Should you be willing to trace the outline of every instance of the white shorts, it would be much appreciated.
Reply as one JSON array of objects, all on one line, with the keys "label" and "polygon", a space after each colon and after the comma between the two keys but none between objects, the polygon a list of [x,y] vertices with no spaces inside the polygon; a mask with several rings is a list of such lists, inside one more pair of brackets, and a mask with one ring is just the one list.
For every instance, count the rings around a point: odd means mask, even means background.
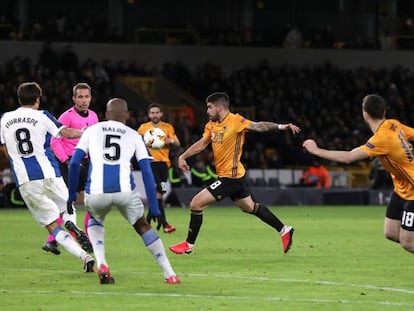
[{"label": "white shorts", "polygon": [[62,177],[57,178],[43,179],[30,181],[19,186],[20,193],[26,205],[38,223],[44,227],[50,224],[54,221],[58,219],[59,215],[66,210],[66,204],[68,197],[68,189]]},{"label": "white shorts", "polygon": [[137,190],[130,192],[102,193],[104,194],[89,194],[85,193],[85,205],[90,215],[98,221],[103,223],[107,214],[109,213],[112,207],[116,207],[122,215],[130,223],[128,224],[134,225],[144,214],[144,206],[139,194]]}]

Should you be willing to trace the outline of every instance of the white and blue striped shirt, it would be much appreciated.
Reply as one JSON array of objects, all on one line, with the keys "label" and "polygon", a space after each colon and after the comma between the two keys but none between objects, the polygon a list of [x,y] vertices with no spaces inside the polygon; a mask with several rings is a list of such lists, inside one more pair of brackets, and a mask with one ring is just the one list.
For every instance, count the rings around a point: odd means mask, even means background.
[{"label": "white and blue striped shirt", "polygon": [[89,173],[85,189],[86,193],[91,194],[95,194],[121,192],[128,192],[135,189],[135,185],[131,169],[131,159],[135,156],[138,161],[145,159],[152,159],[141,136],[133,129],[120,122],[111,120],[109,121],[104,121],[89,127],[85,130],[76,147],[89,155],[90,159]]},{"label": "white and blue striped shirt", "polygon": [[1,143],[6,145],[7,151],[9,155],[12,170],[17,187],[18,186],[33,180],[61,177],[58,164],[50,147],[50,140],[51,136],[58,136],[60,131],[64,126],[55,119],[48,111],[32,109],[32,108],[21,107],[13,111],[7,112],[1,117],[0,128]]}]

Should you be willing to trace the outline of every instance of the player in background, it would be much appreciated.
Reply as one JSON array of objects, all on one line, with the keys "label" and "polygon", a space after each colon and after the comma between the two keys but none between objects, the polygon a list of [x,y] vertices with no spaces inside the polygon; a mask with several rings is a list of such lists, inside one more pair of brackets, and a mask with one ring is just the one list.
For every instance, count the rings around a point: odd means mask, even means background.
[{"label": "player in background", "polygon": [[[73,88],[72,96],[73,106],[62,114],[57,120],[64,125],[76,129],[83,130],[99,121],[96,113],[89,108],[92,100],[91,87],[86,83],[77,83]],[[68,139],[64,137],[59,137],[51,139],[51,146],[59,163],[59,167],[65,182],[68,186],[68,166],[77,143],[80,139]],[[88,252],[92,252],[92,247],[87,239],[82,238],[84,235],[81,229],[74,223],[69,223],[67,228],[72,235],[77,238],[83,249]],[[89,165],[89,159],[87,154],[81,163],[80,179],[78,189],[80,196],[80,202],[83,202],[84,189]],[[60,254],[57,244],[52,235],[49,235],[48,239],[42,247],[43,250],[52,252],[57,255]],[[86,211],[84,221],[84,227],[86,232],[89,216]],[[74,219],[76,219],[76,209],[73,207],[75,215]]]},{"label": "player in background", "polygon": [[80,163],[87,153],[90,157],[91,165],[85,189],[85,205],[91,215],[88,225],[89,236],[97,262],[99,279],[101,284],[114,284],[114,279],[110,272],[108,263],[105,257],[105,234],[104,221],[112,207],[116,207],[123,216],[141,237],[145,245],[163,271],[165,282],[169,284],[175,284],[180,283],[180,279],[176,276],[166,255],[163,243],[144,216],[144,206],[134,182],[130,161],[135,156],[141,168],[146,193],[151,214],[158,218],[160,213],[156,197],[155,183],[150,164],[152,158],[149,153],[141,136],[133,129],[125,125],[129,117],[128,107],[125,99],[115,98],[108,101],[106,108],[106,121],[93,125],[85,130],[76,148],[70,163],[69,174],[69,196],[68,203],[75,201],[79,177]]},{"label": "player in background", "polygon": [[387,208],[384,223],[384,234],[387,239],[401,244],[402,248],[414,254],[414,154],[412,145],[410,141],[414,141],[414,128],[405,125],[394,119],[386,119],[386,104],[383,98],[375,94],[371,94],[364,97],[362,101],[362,115],[373,134],[364,145],[357,147],[350,151],[330,150],[319,148],[315,141],[310,139],[304,141],[303,146],[308,152],[322,158],[333,161],[345,163],[349,163],[372,157],[377,157],[386,170],[390,173],[394,186],[394,190]]},{"label": "player in background", "polygon": [[263,132],[277,130],[282,131],[290,129],[294,135],[301,130],[294,124],[279,124],[271,122],[253,122],[237,114],[231,113],[229,109],[229,96],[225,93],[217,92],[208,96],[206,100],[207,106],[207,113],[210,120],[205,126],[203,136],[179,156],[178,164],[181,169],[187,172],[190,168],[187,163],[186,159],[201,152],[210,144],[212,145],[213,153],[218,179],[195,195],[190,203],[191,215],[187,239],[180,243],[170,246],[170,250],[177,254],[191,253],[203,221],[203,211],[208,205],[229,196],[242,211],[254,215],[276,230],[281,236],[284,253],[288,252],[291,246],[294,228],[283,224],[267,207],[255,201],[252,197],[245,180],[245,169],[240,160],[245,139],[245,131],[252,131]]},{"label": "player in background", "polygon": [[[161,121],[163,114],[161,104],[153,103],[148,106],[147,110],[150,121],[142,124],[138,129],[138,133],[145,138],[149,136],[149,132],[154,132],[156,128],[161,134],[161,139],[165,141],[165,145],[159,149],[153,146],[151,140],[146,142],[150,152],[154,160],[151,164],[152,171],[156,182],[157,198],[158,203],[161,214],[157,228],[158,230],[162,225],[164,233],[172,233],[177,229],[168,223],[166,217],[163,201],[163,196],[166,191],[168,176],[168,170],[171,166],[171,162],[169,156],[170,146],[180,147],[180,142],[175,133],[173,126],[169,123]],[[153,217],[149,211],[146,219],[149,223]]]},{"label": "player in background", "polygon": [[57,222],[58,217],[62,216],[65,223],[76,221],[74,214],[70,214],[66,211],[68,191],[60,172],[58,165],[49,144],[51,135],[56,136],[60,135],[69,138],[77,138],[81,136],[81,131],[65,127],[52,116],[48,111],[38,110],[42,93],[40,86],[34,82],[26,82],[18,86],[17,95],[20,107],[13,111],[5,113],[2,118],[0,130],[1,136],[1,143],[5,145],[16,184],[26,205],[38,223],[47,229],[49,233],[53,235],[54,239],[73,255],[83,260],[85,272],[93,272],[94,259],[85,251],[79,245],[70,234],[63,230]]}]

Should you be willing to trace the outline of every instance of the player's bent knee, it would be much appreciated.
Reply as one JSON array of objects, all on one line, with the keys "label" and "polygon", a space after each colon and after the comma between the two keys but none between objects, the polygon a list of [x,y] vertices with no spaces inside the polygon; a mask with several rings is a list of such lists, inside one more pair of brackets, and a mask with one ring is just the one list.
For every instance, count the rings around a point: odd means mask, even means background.
[{"label": "player's bent knee", "polygon": [[385,238],[394,242],[400,243],[399,242],[399,236],[395,234],[391,233],[393,232],[386,232],[388,231],[384,232],[384,234]]},{"label": "player's bent knee", "polygon": [[403,240],[401,241],[400,242],[401,246],[407,251],[411,253],[414,253],[414,245],[413,241],[409,241]]},{"label": "player's bent knee", "polygon": [[412,231],[405,231],[403,230],[399,238],[401,246],[406,250],[412,253],[414,253],[414,232]]},{"label": "player's bent knee", "polygon": [[257,214],[257,212],[259,208],[260,204],[255,202],[254,203],[253,205],[250,204],[241,206],[240,204],[239,207],[244,213],[255,214],[253,215]]}]

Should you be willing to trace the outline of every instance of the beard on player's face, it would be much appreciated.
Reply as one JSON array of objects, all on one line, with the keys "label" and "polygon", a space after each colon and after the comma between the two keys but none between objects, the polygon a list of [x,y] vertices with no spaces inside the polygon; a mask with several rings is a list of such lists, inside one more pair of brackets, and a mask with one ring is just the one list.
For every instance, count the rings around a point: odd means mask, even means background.
[{"label": "beard on player's face", "polygon": [[211,114],[209,115],[209,119],[212,121],[217,121],[219,120],[219,116],[217,112],[215,114]]}]

